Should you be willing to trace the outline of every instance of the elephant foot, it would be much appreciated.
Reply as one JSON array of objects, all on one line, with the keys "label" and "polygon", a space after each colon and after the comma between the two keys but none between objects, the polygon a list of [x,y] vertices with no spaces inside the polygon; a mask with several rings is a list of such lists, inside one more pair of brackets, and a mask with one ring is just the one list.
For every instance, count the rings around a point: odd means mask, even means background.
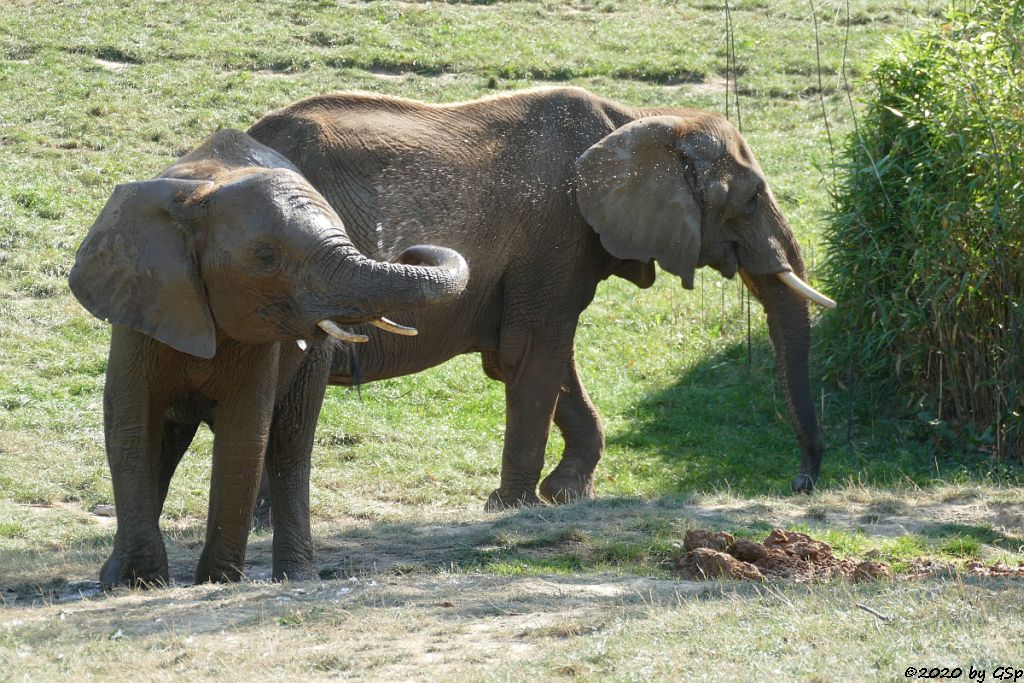
[{"label": "elephant foot", "polygon": [[501,489],[497,489],[491,493],[485,505],[485,511],[492,512],[515,508],[535,506],[542,505],[543,503],[532,490],[526,491],[513,491],[509,492]]},{"label": "elephant foot", "polygon": [[812,492],[815,485],[814,478],[806,474],[801,474],[796,477],[792,483],[792,490],[796,493],[808,494]]},{"label": "elephant foot", "polygon": [[161,541],[159,549],[146,556],[130,556],[120,550],[115,550],[103,565],[100,574],[100,584],[104,590],[119,586],[125,586],[135,588],[147,588],[169,585],[169,572],[166,553]]},{"label": "elephant foot", "polygon": [[311,564],[289,564],[280,565],[274,565],[272,576],[274,581],[305,581],[314,579],[319,577],[319,575]]},{"label": "elephant foot", "polygon": [[198,563],[195,576],[195,583],[219,583],[238,582],[244,577],[242,569],[245,560],[241,559],[234,563],[210,558],[204,550]]},{"label": "elephant foot", "polygon": [[594,480],[592,471],[585,474],[578,472],[574,467],[561,464],[543,480],[540,486],[540,496],[546,501],[553,504],[563,504],[582,499],[591,499],[595,497]]}]

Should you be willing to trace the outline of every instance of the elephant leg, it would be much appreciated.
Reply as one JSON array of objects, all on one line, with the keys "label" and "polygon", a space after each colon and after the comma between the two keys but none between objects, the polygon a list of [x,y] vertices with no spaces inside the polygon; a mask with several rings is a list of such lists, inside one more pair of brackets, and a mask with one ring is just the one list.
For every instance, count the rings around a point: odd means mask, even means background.
[{"label": "elephant leg", "polygon": [[602,422],[583,385],[573,356],[567,364],[554,415],[554,422],[562,434],[565,446],[562,458],[558,465],[540,484],[540,495],[546,501],[559,504],[578,499],[594,497],[594,471],[604,451],[605,440]]},{"label": "elephant leg", "polygon": [[273,579],[306,580],[316,577],[310,526],[309,489],[311,455],[316,427],[327,385],[331,356],[330,344],[320,344],[305,355],[290,385],[276,406],[265,461],[264,474],[273,508]]},{"label": "elephant leg", "polygon": [[238,376],[232,395],[219,401],[212,415],[217,426],[214,438],[209,508],[205,544],[196,569],[196,582],[238,581],[242,577],[246,548],[260,475],[269,436],[278,371],[276,343],[235,352],[240,356],[237,367],[246,369],[246,376]]},{"label": "elephant leg", "polygon": [[181,460],[194,438],[200,423],[181,423],[166,419],[163,426],[160,453],[160,468],[159,491],[161,511],[169,489],[170,482]]},{"label": "elephant leg", "polygon": [[494,373],[504,379],[506,387],[506,427],[503,451],[500,486],[489,497],[484,509],[497,510],[515,506],[541,504],[535,490],[543,468],[545,450],[565,366],[571,356],[572,332],[566,339],[555,341],[549,334],[504,335],[498,355],[499,368]]},{"label": "elephant leg", "polygon": [[100,582],[104,588],[120,585],[143,586],[168,583],[169,576],[166,550],[159,526],[159,516],[161,509],[159,459],[164,406],[151,400],[150,379],[137,364],[124,362],[120,359],[134,356],[130,337],[135,333],[114,327],[104,395],[104,422],[107,457],[112,479],[117,525],[113,550],[101,569]]}]

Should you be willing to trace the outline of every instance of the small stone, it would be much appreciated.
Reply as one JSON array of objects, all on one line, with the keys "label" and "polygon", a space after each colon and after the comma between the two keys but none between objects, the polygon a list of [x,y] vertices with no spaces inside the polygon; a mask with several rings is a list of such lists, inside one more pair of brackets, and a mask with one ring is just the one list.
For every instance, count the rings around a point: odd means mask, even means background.
[{"label": "small stone", "polygon": [[97,504],[92,511],[93,516],[106,517],[116,517],[116,511],[115,506],[107,504]]}]

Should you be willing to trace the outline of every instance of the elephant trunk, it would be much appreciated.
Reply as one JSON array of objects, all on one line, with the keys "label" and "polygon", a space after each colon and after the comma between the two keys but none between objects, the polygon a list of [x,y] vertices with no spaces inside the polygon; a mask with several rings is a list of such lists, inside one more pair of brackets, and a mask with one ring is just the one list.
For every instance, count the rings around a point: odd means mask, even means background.
[{"label": "elephant trunk", "polygon": [[[804,297],[794,292],[777,275],[752,275],[742,272],[743,279],[762,304],[766,312],[780,382],[788,407],[790,418],[797,436],[801,452],[801,470],[792,485],[795,492],[808,492],[812,490],[819,476],[823,450],[823,443],[814,403],[810,380],[810,321],[808,303]],[[795,264],[801,270],[798,259]]]},{"label": "elephant trunk", "polygon": [[[365,321],[393,333],[409,336],[417,334],[415,329],[395,323],[381,316],[386,313],[427,305],[446,303],[455,299],[463,292],[468,281],[469,270],[465,260],[459,253],[447,248],[425,245],[410,246],[400,254],[396,263],[382,262],[365,257],[349,243],[335,249],[333,272],[326,279],[326,293],[342,292],[345,303],[339,307],[327,306],[319,327],[332,336],[346,335],[332,319],[348,322],[360,322]],[[367,341],[363,335],[352,335],[346,341]],[[321,294],[318,298],[329,301],[330,294]]]}]

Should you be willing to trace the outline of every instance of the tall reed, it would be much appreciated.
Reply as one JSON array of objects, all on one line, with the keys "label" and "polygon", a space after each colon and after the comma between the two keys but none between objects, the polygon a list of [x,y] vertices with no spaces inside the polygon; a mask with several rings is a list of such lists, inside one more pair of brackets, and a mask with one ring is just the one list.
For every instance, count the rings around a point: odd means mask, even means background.
[{"label": "tall reed", "polygon": [[1024,299],[1024,10],[1019,1],[980,0],[964,10],[951,10],[945,22],[932,30],[896,41],[869,75],[873,91],[863,120],[846,144],[833,197],[833,215],[825,236],[827,249],[823,275],[827,288],[843,305],[825,320],[822,359],[843,385],[852,378],[858,388],[873,385],[873,394],[895,397],[898,409],[913,410],[926,423],[973,437],[1001,458],[1024,458],[1024,357],[1021,339]]}]

